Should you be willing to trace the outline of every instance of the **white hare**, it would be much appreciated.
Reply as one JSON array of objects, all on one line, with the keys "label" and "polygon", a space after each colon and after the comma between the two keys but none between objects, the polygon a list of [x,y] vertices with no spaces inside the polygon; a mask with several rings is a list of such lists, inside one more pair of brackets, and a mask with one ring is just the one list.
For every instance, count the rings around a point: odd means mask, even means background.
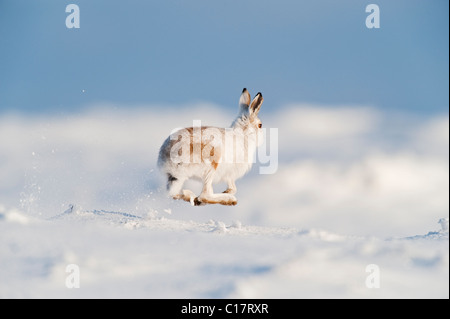
[{"label": "white hare", "polygon": [[[167,188],[170,196],[175,199],[182,199],[196,206],[208,204],[237,205],[237,200],[234,195],[237,191],[235,181],[244,175],[251,169],[256,148],[262,143],[262,124],[258,116],[263,100],[262,94],[258,93],[252,101],[248,91],[244,88],[239,100],[239,113],[230,128],[207,127],[203,126],[185,128],[176,131],[167,138],[159,150],[158,165],[160,169],[167,177]],[[184,182],[191,178],[201,179],[203,183],[202,193],[197,197],[191,190],[183,189]],[[226,182],[229,187],[222,193],[214,193],[212,183]]]}]

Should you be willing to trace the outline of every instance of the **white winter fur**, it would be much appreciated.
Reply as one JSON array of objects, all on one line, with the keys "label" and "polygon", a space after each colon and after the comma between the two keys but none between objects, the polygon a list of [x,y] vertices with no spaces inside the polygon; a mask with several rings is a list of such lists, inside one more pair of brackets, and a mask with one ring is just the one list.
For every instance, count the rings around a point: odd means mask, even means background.
[{"label": "white winter fur", "polygon": [[[170,196],[176,199],[182,199],[189,202],[193,205],[215,204],[230,205],[237,205],[237,200],[234,195],[237,191],[235,181],[244,175],[251,169],[256,149],[262,142],[262,135],[261,122],[257,116],[263,101],[262,93],[258,93],[252,101],[249,93],[245,87],[239,100],[239,113],[230,128],[204,127],[194,127],[178,130],[169,136],[162,145],[159,154],[158,165],[161,170],[168,177],[167,188]],[[192,178],[203,180],[203,186],[201,194],[197,197],[192,191],[183,188],[184,182]],[[214,193],[212,183],[226,182],[229,187],[222,193]]]}]

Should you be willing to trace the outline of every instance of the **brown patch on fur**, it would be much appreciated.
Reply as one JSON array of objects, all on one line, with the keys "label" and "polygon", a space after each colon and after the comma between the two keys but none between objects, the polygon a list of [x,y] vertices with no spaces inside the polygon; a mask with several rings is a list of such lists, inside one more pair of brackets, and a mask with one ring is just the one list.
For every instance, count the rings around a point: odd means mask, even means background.
[{"label": "brown patch on fur", "polygon": [[194,205],[197,206],[201,206],[207,204],[200,201],[199,200],[197,196],[194,200]]},{"label": "brown patch on fur", "polygon": [[[211,162],[212,167],[215,169],[218,167],[221,155],[219,147],[214,147],[209,144],[213,139],[207,139],[205,142],[204,133],[206,129],[212,129],[219,130],[221,134],[222,139],[222,143],[224,143],[225,133],[224,129],[220,128],[213,127],[207,126],[203,126],[199,128],[189,127],[184,129],[189,133],[190,137],[190,144],[189,148],[190,154],[190,163],[194,163],[198,158],[203,163],[205,162],[204,153],[205,147],[211,147],[209,154],[208,162]],[[181,150],[180,148],[179,153],[181,157]],[[194,136],[197,134],[198,136]]]}]

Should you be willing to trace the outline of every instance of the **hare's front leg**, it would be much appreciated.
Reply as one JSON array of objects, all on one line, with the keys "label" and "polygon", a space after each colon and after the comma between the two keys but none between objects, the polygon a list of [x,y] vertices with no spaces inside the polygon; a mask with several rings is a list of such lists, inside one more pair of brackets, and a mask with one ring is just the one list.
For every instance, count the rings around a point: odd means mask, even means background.
[{"label": "hare's front leg", "polygon": [[225,193],[215,194],[213,191],[212,183],[215,172],[216,167],[211,166],[207,171],[203,179],[203,187],[202,192],[198,198],[194,201],[197,206],[203,203],[213,204],[232,205],[237,205],[237,200],[234,195]]},{"label": "hare's front leg", "polygon": [[228,180],[228,186],[227,190],[226,190],[222,193],[232,194],[232,195],[236,194],[237,190],[237,188],[235,184],[235,181],[233,180]]}]

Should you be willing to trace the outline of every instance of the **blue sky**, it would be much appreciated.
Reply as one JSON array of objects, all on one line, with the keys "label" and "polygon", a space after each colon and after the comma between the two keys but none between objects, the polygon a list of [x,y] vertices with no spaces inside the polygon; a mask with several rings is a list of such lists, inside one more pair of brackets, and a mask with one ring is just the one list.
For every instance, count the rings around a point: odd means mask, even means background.
[{"label": "blue sky", "polygon": [[[368,105],[388,110],[426,114],[447,114],[449,103],[449,2],[445,0],[427,0],[363,1],[359,0],[281,1],[227,1],[175,0],[155,1],[133,0],[128,1],[56,0],[0,0],[0,112],[11,111],[38,113],[62,113],[76,111],[101,102],[109,102],[124,106],[165,104],[174,106],[204,101],[235,108],[241,89],[246,86],[254,95],[258,90],[264,93],[266,109],[274,110],[284,104],[301,102],[331,105]],[[66,29],[66,5],[76,3],[80,9],[80,29]],[[380,29],[366,29],[366,5],[376,3],[380,9]]]}]

